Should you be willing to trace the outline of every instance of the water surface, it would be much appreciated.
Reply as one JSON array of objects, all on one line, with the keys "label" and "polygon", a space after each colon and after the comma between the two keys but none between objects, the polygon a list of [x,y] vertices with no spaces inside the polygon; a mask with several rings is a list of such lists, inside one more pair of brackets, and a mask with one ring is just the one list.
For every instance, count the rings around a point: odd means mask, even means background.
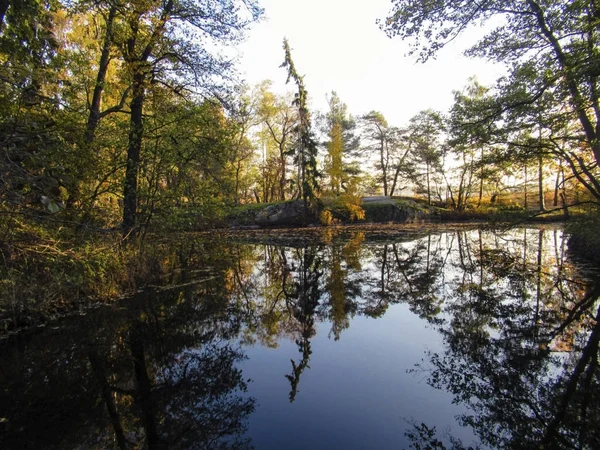
[{"label": "water surface", "polygon": [[600,334],[597,274],[593,269],[570,259],[560,228],[522,228],[501,232],[473,229],[420,232],[344,230],[293,234],[258,233],[234,240],[184,236],[171,250],[172,272],[160,286],[151,287],[133,298],[53,323],[45,329],[0,340],[0,448],[132,448],[383,449],[422,448],[439,440],[439,448],[600,448],[598,347]]}]

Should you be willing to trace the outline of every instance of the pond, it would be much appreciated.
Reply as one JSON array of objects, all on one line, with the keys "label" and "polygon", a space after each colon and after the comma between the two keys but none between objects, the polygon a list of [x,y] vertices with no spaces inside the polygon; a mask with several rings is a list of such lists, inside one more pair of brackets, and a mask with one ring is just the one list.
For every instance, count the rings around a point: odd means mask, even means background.
[{"label": "pond", "polygon": [[352,229],[299,232],[257,232],[224,237],[186,235],[177,240],[169,253],[176,266],[163,282],[129,298],[0,341],[0,449],[135,448],[264,449],[541,448],[600,448],[600,372],[597,367],[600,332],[598,272],[570,258],[563,233],[558,226],[497,231],[472,228],[421,230],[386,229],[381,231]]}]

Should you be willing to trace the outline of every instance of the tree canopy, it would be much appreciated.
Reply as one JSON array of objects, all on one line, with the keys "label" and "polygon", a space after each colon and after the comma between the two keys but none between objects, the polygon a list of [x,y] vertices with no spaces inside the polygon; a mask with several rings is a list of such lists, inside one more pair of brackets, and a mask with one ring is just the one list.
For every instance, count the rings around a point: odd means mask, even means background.
[{"label": "tree canopy", "polygon": [[431,58],[468,28],[475,25],[486,25],[491,29],[481,40],[465,51],[467,55],[505,63],[509,69],[509,75],[500,81],[501,93],[495,106],[489,112],[490,117],[499,117],[514,109],[534,103],[546,93],[550,93],[555,102],[544,110],[551,121],[557,123],[564,115],[563,105],[567,104],[576,129],[567,136],[553,136],[554,140],[575,141],[580,143],[564,154],[573,172],[593,195],[599,200],[598,167],[600,160],[600,98],[598,93],[599,61],[599,29],[600,6],[594,1],[487,1],[481,2],[436,0],[425,2],[413,0],[393,0],[392,10],[387,18],[378,22],[390,37],[400,37],[411,42],[411,54],[416,54],[421,62]]}]

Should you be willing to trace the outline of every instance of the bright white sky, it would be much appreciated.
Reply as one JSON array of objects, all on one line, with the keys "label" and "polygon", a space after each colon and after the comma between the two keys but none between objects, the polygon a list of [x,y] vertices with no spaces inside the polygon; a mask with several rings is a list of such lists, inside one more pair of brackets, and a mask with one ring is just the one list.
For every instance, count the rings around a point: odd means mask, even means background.
[{"label": "bright white sky", "polygon": [[490,86],[503,72],[502,68],[485,61],[464,58],[460,53],[482,35],[483,30],[475,29],[442,51],[436,59],[423,64],[417,63],[414,56],[406,56],[409,46],[398,38],[388,39],[375,23],[376,18],[384,18],[391,7],[391,0],[260,0],[267,18],[252,28],[246,42],[238,47],[241,55],[239,69],[249,85],[268,79],[274,81],[274,90],[281,93],[294,88],[285,85],[286,71],[279,67],[284,58],[282,43],[284,36],[288,38],[297,70],[305,76],[305,84],[311,98],[311,109],[326,110],[325,95],[334,89],[347,105],[350,113],[356,116],[374,110],[382,112],[390,125],[404,126],[412,116],[424,109],[430,108],[446,112],[453,101],[452,90],[462,90],[470,76],[475,75],[480,83]]}]

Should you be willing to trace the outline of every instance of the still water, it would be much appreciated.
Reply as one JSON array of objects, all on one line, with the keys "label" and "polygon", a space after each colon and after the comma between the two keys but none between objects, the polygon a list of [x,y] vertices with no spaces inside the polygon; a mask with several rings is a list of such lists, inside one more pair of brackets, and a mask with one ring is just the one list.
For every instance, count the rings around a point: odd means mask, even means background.
[{"label": "still water", "polygon": [[571,259],[560,228],[521,228],[503,232],[474,229],[423,231],[351,230],[302,233],[256,233],[234,239],[185,236],[169,252],[172,270],[160,285],[149,287],[132,298],[50,324],[45,329],[0,340],[0,449],[136,448],[263,449],[543,448],[600,448],[600,413],[598,351],[600,336],[598,273]]}]

